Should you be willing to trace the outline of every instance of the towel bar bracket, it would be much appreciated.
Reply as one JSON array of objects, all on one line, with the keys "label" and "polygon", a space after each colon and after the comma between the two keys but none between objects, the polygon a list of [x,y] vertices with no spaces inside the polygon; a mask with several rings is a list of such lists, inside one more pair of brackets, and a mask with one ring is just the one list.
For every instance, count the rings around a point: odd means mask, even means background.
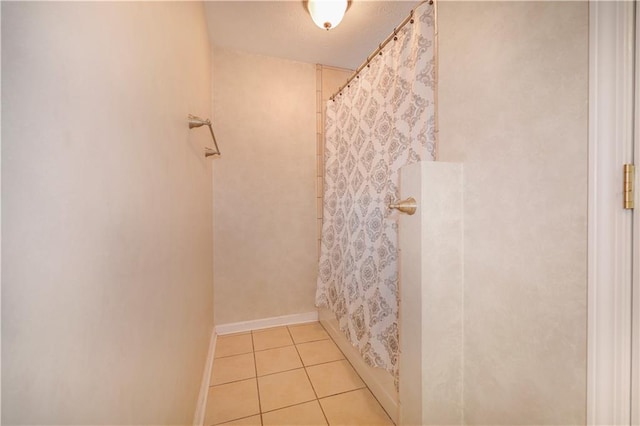
[{"label": "towel bar bracket", "polygon": [[212,156],[221,155],[214,133],[212,128],[212,124],[210,119],[203,119],[197,116],[189,114],[188,119],[189,129],[191,129],[203,126],[208,126],[215,148],[205,147],[205,158]]}]

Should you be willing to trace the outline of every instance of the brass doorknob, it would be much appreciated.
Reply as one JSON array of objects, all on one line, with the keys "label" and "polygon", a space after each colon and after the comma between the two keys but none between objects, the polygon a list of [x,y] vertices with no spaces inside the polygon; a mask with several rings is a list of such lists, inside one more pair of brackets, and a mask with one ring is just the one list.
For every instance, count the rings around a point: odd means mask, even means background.
[{"label": "brass doorknob", "polygon": [[412,215],[416,212],[417,208],[417,201],[412,197],[400,201],[396,203],[390,203],[388,207],[391,209],[396,209],[403,213],[410,215]]}]

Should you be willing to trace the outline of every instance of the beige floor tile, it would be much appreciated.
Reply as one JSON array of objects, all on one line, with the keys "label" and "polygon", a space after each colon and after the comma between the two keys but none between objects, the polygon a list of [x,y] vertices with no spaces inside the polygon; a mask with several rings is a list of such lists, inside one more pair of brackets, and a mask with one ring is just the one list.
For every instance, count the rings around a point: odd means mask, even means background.
[{"label": "beige floor tile", "polygon": [[249,354],[236,355],[222,358],[218,358],[214,360],[210,385],[212,386],[232,382],[255,377],[256,375],[253,353],[247,353]]},{"label": "beige floor tile", "polygon": [[259,377],[258,382],[260,393],[260,400],[263,413],[269,411],[313,400],[315,399],[315,395],[304,369],[299,369],[290,371]]},{"label": "beige floor tile", "polygon": [[255,416],[247,417],[242,419],[236,420],[229,422],[218,425],[220,426],[261,426],[262,424],[261,418],[259,414]]},{"label": "beige floor tile", "polygon": [[296,346],[305,366],[313,365],[333,361],[344,359],[344,356],[335,343],[331,339],[327,340],[323,340],[299,344]]},{"label": "beige floor tile", "polygon": [[244,334],[230,335],[220,336],[216,338],[215,358],[223,357],[253,352],[252,338],[251,340],[251,333],[246,333]]},{"label": "beige floor tile", "polygon": [[303,366],[295,346],[287,346],[280,348],[272,349],[261,351],[255,353],[257,372],[259,376],[300,368]]},{"label": "beige floor tile", "polygon": [[326,421],[319,404],[318,401],[312,401],[310,402],[266,413],[263,414],[263,422],[264,426],[274,426],[289,425],[304,426],[327,425]]},{"label": "beige floor tile", "polygon": [[288,326],[294,341],[296,344],[301,343],[320,340],[328,339],[330,338],[320,323],[316,322],[315,323],[305,324],[304,325]]},{"label": "beige floor tile", "polygon": [[330,425],[386,425],[393,426],[393,423],[367,388],[358,390],[320,399],[320,403]]},{"label": "beige floor tile", "polygon": [[312,366],[307,368],[308,375],[319,398],[365,387],[365,385],[348,361],[344,360]]},{"label": "beige floor tile", "polygon": [[253,332],[253,336],[255,351],[263,350],[293,345],[293,342],[289,334],[287,327],[279,327],[263,330]]},{"label": "beige floor tile", "polygon": [[210,387],[205,415],[205,426],[208,426],[233,420],[242,418],[260,413],[256,382],[256,378],[242,381],[215,386]]}]

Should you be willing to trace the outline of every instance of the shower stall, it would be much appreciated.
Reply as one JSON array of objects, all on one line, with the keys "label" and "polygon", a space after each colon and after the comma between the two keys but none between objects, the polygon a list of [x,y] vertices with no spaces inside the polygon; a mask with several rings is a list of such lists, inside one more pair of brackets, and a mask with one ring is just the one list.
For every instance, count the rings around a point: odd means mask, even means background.
[{"label": "shower stall", "polygon": [[398,325],[399,339],[398,362],[399,370],[397,378],[386,370],[369,366],[354,346],[345,338],[333,313],[327,309],[320,309],[319,316],[321,322],[396,424],[462,424],[463,354],[462,212],[463,202],[462,185],[463,169],[461,164],[437,162],[418,162],[401,168],[401,196],[415,199],[415,212],[399,216],[399,312]]},{"label": "shower stall", "polygon": [[[461,165],[436,163],[435,17],[433,4],[424,2],[413,11],[367,59],[327,103],[325,127],[323,217],[316,302],[320,309],[320,319],[395,422],[405,424],[461,423],[462,364],[461,241]],[[440,342],[436,348],[426,342]]]}]

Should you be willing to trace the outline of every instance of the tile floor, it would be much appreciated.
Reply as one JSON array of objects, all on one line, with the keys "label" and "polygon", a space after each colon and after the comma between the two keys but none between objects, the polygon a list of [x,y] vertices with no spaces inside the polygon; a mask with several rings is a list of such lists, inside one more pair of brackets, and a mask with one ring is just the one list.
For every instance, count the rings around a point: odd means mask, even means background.
[{"label": "tile floor", "polygon": [[321,325],[318,322],[217,337],[217,342],[205,417],[205,426],[220,425],[393,425],[391,420]]}]

